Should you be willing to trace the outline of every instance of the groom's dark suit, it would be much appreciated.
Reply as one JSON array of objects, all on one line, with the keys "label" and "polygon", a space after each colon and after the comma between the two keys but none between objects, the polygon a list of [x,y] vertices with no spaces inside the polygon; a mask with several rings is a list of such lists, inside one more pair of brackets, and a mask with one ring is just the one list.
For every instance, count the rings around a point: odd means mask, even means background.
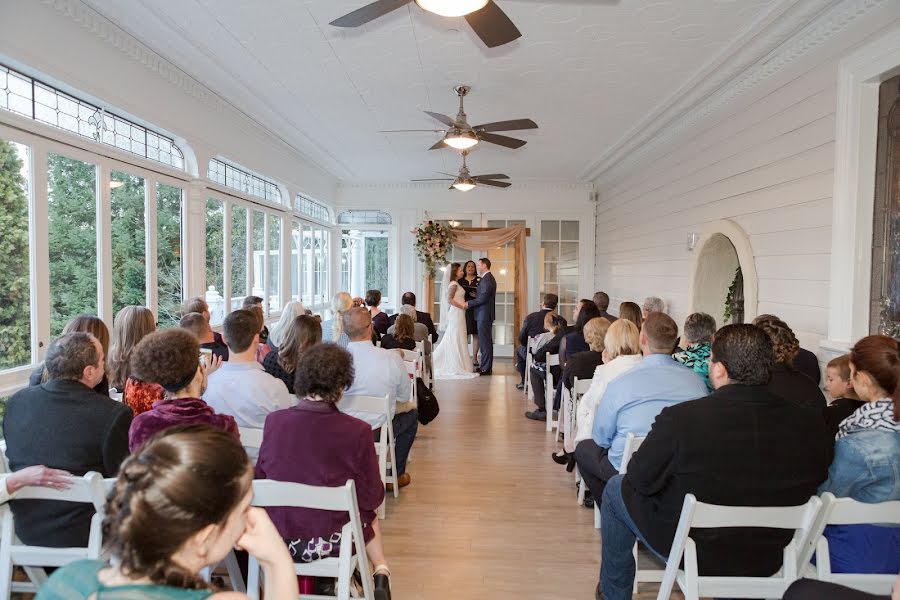
[{"label": "groom's dark suit", "polygon": [[474,314],[477,325],[481,357],[479,368],[483,372],[492,370],[493,356],[493,347],[492,326],[495,316],[496,281],[489,271],[482,276],[476,291],[476,298],[467,302],[468,308],[474,309]]}]

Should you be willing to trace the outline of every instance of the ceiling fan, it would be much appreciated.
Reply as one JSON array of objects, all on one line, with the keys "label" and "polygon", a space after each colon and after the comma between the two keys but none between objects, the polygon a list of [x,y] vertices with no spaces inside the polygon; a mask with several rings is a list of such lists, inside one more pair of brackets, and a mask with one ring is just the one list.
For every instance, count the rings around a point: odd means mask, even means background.
[{"label": "ceiling fan", "polygon": [[469,152],[465,150],[461,152],[463,160],[459,173],[455,176],[451,174],[440,172],[450,178],[415,179],[411,180],[416,182],[435,181],[451,181],[450,190],[456,190],[465,192],[473,189],[479,185],[484,185],[503,188],[510,187],[511,183],[504,181],[495,181],[501,179],[509,179],[509,175],[501,174],[471,175],[466,164],[466,158]]},{"label": "ceiling fan", "polygon": [[493,0],[377,0],[331,22],[333,26],[354,28],[365,24],[415,1],[422,9],[446,17],[456,17],[463,16],[481,40],[490,48],[500,46],[521,37],[521,33],[509,18],[497,5]]},{"label": "ceiling fan", "polygon": [[463,104],[464,98],[470,90],[469,86],[462,85],[453,88],[459,97],[459,111],[455,118],[438,113],[423,111],[429,116],[448,126],[448,129],[423,130],[394,130],[382,131],[386,133],[421,131],[439,132],[444,133],[444,137],[428,149],[431,150],[448,147],[460,150],[470,149],[481,141],[495,144],[514,149],[524,146],[526,141],[491,132],[531,129],[539,128],[532,119],[520,119],[488,123],[472,126],[468,124]]}]

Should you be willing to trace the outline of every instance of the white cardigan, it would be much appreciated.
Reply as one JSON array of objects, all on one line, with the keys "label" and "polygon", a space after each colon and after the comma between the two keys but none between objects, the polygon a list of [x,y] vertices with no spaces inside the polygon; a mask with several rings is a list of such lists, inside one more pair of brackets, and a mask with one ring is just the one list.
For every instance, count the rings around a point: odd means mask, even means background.
[{"label": "white cardigan", "polygon": [[621,355],[606,364],[599,365],[595,370],[590,388],[581,399],[576,414],[577,431],[574,442],[576,446],[580,441],[591,438],[596,410],[610,381],[638,365],[642,359],[642,355]]}]

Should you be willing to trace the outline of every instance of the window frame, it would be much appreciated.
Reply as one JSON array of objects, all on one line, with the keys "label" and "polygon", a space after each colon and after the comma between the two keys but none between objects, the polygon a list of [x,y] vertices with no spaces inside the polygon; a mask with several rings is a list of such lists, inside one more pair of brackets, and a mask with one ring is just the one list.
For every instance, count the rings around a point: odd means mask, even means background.
[{"label": "window frame", "polygon": [[[400,269],[396,266],[400,264],[399,255],[399,225],[393,224],[384,224],[336,225],[337,240],[342,242],[344,229],[355,229],[361,231],[388,231],[388,292],[382,302],[389,301],[388,305],[393,308],[394,312],[399,309],[400,297]],[[341,256],[342,246],[337,248],[338,256],[337,270],[338,276],[339,283],[342,277]]]}]

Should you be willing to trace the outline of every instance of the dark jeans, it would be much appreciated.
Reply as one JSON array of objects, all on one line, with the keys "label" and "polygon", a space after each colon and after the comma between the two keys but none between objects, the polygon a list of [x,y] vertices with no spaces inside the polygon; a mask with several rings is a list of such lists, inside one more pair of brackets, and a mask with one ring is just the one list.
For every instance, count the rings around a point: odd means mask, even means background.
[{"label": "dark jeans", "polygon": [[[542,371],[532,368],[530,375],[531,386],[534,396],[534,401],[539,410],[546,410],[545,392],[546,378],[546,373]],[[558,367],[551,367],[551,371],[554,377],[554,381],[559,381],[560,376]]]},{"label": "dark jeans", "polygon": [[397,476],[404,474],[406,470],[406,465],[408,456],[416,436],[418,426],[417,411],[412,410],[404,413],[396,414],[392,420],[395,442],[395,455],[397,464],[395,466]]},{"label": "dark jeans", "polygon": [[493,345],[492,328],[493,320],[488,321],[482,320],[478,320],[477,324],[479,344],[479,349],[481,354],[479,367],[481,371],[491,371],[493,363],[493,355],[494,349]]},{"label": "dark jeans", "polygon": [[632,550],[636,540],[640,540],[646,548],[664,562],[667,559],[652,548],[638,529],[629,514],[622,498],[621,488],[623,475],[616,475],[608,481],[603,492],[601,512],[601,554],[600,583],[605,600],[631,600],[636,568]]},{"label": "dark jeans", "polygon": [[575,459],[583,481],[590,491],[599,509],[607,483],[610,479],[618,474],[618,470],[611,464],[608,458],[608,449],[599,447],[591,438],[578,443],[575,449]]},{"label": "dark jeans", "polygon": [[785,593],[784,600],[819,600],[823,599],[836,600],[888,600],[888,595],[873,595],[833,583],[807,579],[800,579],[792,584]]},{"label": "dark jeans", "polygon": [[526,348],[523,346],[519,346],[516,351],[517,358],[516,365],[517,370],[519,373],[521,378],[520,382],[524,384],[525,378],[526,356]]}]

